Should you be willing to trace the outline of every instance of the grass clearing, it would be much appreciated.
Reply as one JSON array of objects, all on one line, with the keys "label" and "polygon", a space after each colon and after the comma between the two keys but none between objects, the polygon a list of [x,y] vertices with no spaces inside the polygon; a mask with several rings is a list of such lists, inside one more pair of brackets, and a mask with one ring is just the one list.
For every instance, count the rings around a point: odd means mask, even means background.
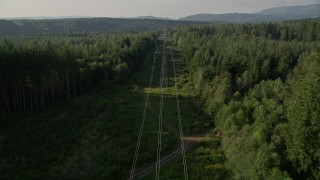
[{"label": "grass clearing", "polygon": [[[0,179],[126,179],[129,175],[133,158],[144,105],[144,92],[150,93],[150,103],[148,108],[136,170],[138,171],[156,160],[160,91],[159,87],[160,67],[161,62],[157,60],[151,89],[146,87],[151,71],[152,59],[149,55],[144,66],[134,75],[129,83],[125,84],[101,85],[97,91],[74,99],[69,103],[28,118],[9,128],[2,129],[0,137]],[[173,130],[178,130],[178,123],[173,75],[170,61],[169,65],[169,87],[164,90],[164,123],[168,124],[172,129],[163,128],[162,137],[162,157],[169,153],[179,144],[179,139]],[[195,99],[183,89],[181,89],[180,105],[184,131],[185,135],[196,134],[208,129],[210,125],[210,118],[194,103]]]},{"label": "grass clearing", "polygon": [[[188,170],[188,176],[190,180],[196,180],[201,179],[205,180],[220,179],[224,179],[228,178],[228,172],[226,167],[224,163],[225,159],[223,152],[221,148],[221,142],[214,137],[214,133],[212,131],[205,139],[205,140],[192,146],[186,153],[187,164]],[[160,179],[184,179],[184,173],[182,157],[181,155],[170,162],[161,170],[160,175]],[[151,180],[155,178],[155,173],[151,173],[151,174],[144,178],[144,180]]]}]

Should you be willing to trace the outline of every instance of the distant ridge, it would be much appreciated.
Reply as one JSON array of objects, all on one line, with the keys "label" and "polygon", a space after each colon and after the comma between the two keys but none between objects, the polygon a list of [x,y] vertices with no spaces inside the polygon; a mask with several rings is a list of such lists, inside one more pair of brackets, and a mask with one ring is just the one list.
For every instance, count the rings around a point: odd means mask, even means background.
[{"label": "distant ridge", "polygon": [[159,20],[174,20],[167,17],[165,18],[162,17],[148,16],[140,16],[132,18],[135,19],[144,19]]},{"label": "distant ridge", "polygon": [[22,19],[31,20],[39,20],[54,19],[72,19],[87,18],[93,18],[89,16],[36,16],[34,17],[16,17],[0,18],[0,19],[11,20],[18,20]]},{"label": "distant ridge", "polygon": [[104,18],[68,18],[64,19],[40,19],[42,20],[34,19],[24,19],[0,20],[0,37],[11,36],[29,35],[46,34],[68,34],[77,33],[100,32],[139,32],[151,30],[157,30],[165,28],[169,28],[177,26],[187,26],[196,24],[200,24],[199,22],[185,21],[170,20],[156,19],[146,19]]},{"label": "distant ridge", "polygon": [[251,23],[266,22],[275,22],[291,20],[295,20],[313,18],[320,17],[320,4],[312,4],[314,5],[294,6],[286,6],[266,9],[256,13],[238,13],[216,14],[198,14],[185,17],[179,20],[190,21],[213,22],[222,22],[239,23],[243,23],[247,22]]},{"label": "distant ridge", "polygon": [[99,32],[137,32],[161,29],[165,27],[169,28],[179,26],[188,26],[197,24],[212,23],[249,23],[272,22],[277,22],[304,19],[315,18],[320,17],[320,4],[313,4],[315,5],[297,6],[289,6],[265,9],[259,12],[250,14],[246,13],[210,14],[199,14],[185,17],[178,20],[173,20],[168,18],[164,18],[151,16],[143,16],[131,18],[112,18],[102,17],[74,16],[52,17],[31,17],[3,19],[0,19],[0,37],[11,36],[44,34],[65,34],[76,33]]},{"label": "distant ridge", "polygon": [[287,6],[271,8],[262,10],[262,11],[256,13],[254,14],[267,15],[289,15],[300,16],[304,15],[315,16],[319,16],[320,12],[319,13],[320,4],[313,4],[313,5],[295,6]]}]

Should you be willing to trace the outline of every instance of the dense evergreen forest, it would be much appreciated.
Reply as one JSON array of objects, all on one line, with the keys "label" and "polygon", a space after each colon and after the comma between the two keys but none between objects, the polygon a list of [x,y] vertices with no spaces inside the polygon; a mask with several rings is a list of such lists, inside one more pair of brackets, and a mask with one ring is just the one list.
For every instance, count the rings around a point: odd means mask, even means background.
[{"label": "dense evergreen forest", "polygon": [[33,112],[37,112],[42,111],[48,107],[52,107],[68,101],[72,98],[89,91],[97,84],[110,80],[121,82],[126,81],[132,72],[138,69],[141,64],[145,54],[154,48],[154,37],[149,33],[143,34],[94,34],[79,36],[68,36],[56,38],[50,38],[46,36],[44,40],[28,39],[23,39],[20,45],[16,45],[8,40],[5,40],[0,49],[1,85],[1,91],[0,105],[3,123],[11,122],[11,118],[22,117]]},{"label": "dense evergreen forest", "polygon": [[[186,153],[190,179],[320,179],[320,172],[320,35],[320,18],[279,23],[198,25],[187,27],[177,27],[170,29],[171,47],[179,60],[178,87],[181,92],[181,103],[184,131],[192,133],[213,129],[207,140]],[[150,53],[154,52],[159,32],[145,32],[143,33],[93,33],[47,36],[24,36],[7,39],[0,43],[0,92],[1,128],[4,132],[0,134],[0,178],[9,179],[58,178],[84,179],[127,178],[134,150],[132,142],[136,140],[138,121],[142,111],[143,91],[149,91],[156,96],[157,89],[143,89],[141,85],[150,73],[144,69],[151,66]],[[151,140],[157,123],[147,125],[147,139],[138,166],[142,166],[151,162],[155,152],[150,153],[153,145]],[[180,179],[176,176],[181,170],[177,169],[181,159],[177,159],[163,169],[162,179]],[[169,151],[177,140],[171,137],[169,131],[164,134],[164,150]],[[38,152],[45,158],[38,158]],[[169,104],[165,105],[173,109]]]},{"label": "dense evergreen forest", "polygon": [[181,86],[185,86],[196,94],[205,103],[205,110],[215,121],[217,131],[222,134],[221,139],[221,146],[226,159],[225,168],[229,171],[229,175],[222,178],[230,177],[237,179],[284,179],[290,177],[296,179],[320,179],[320,143],[319,139],[320,133],[320,43],[320,19],[274,24],[263,24],[255,25],[249,24],[239,25],[235,24],[211,26],[201,26],[186,28],[180,28],[172,30],[172,37],[175,44],[180,51],[181,57],[187,67],[184,82],[180,82]]}]

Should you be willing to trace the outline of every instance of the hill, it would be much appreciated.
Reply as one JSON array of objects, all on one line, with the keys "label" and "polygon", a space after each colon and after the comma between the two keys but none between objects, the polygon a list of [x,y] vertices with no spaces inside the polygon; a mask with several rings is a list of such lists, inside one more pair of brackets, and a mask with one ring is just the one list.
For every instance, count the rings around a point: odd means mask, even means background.
[{"label": "hill", "polygon": [[211,22],[229,22],[233,23],[246,22],[251,22],[266,21],[267,17],[264,15],[255,15],[243,13],[230,13],[226,14],[199,14],[188,16],[184,18],[182,18],[179,20],[186,21],[192,21]]},{"label": "hill", "polygon": [[165,20],[145,18],[137,19],[108,18],[72,18],[68,19],[57,19],[35,20],[26,19],[14,20],[0,20],[0,36],[34,35],[39,34],[65,34],[76,33],[99,32],[139,32],[143,31],[152,30],[163,29],[164,27],[169,28],[177,26],[186,26],[196,24],[198,24],[198,22],[183,21]]},{"label": "hill", "polygon": [[257,13],[254,14],[258,15],[269,15],[280,16],[283,18],[288,19],[315,18],[320,16],[320,4],[313,4],[315,5],[297,6],[289,6],[273,8],[263,10]]},{"label": "hill", "polygon": [[148,16],[140,16],[132,18],[135,19],[144,19],[159,20],[174,20],[167,17],[165,18],[162,17]]},{"label": "hill", "polygon": [[240,23],[251,22],[249,23],[266,22],[275,22],[291,20],[306,19],[311,18],[315,18],[320,16],[320,4],[313,4],[315,5],[295,6],[288,6],[266,9],[256,13],[238,13],[216,14],[198,14],[185,17],[180,19],[184,21],[192,21],[213,22],[221,22]]},{"label": "hill", "polygon": [[55,19],[69,19],[84,18],[93,18],[89,16],[31,16],[29,17],[13,17],[3,18],[6,20],[16,20],[20,19],[20,20],[22,19],[37,20]]}]

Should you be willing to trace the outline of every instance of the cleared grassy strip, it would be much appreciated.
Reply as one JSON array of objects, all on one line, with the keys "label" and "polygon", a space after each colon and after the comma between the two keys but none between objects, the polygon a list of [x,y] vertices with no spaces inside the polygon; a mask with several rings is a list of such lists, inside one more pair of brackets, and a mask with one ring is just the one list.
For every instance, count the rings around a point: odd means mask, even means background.
[{"label": "cleared grassy strip", "polygon": [[[186,156],[187,161],[188,165],[188,171],[189,179],[192,180],[205,179],[203,180],[220,179],[224,179],[228,178],[228,171],[225,165],[225,158],[222,151],[220,142],[215,137],[213,132],[207,136],[204,140],[194,145],[187,151]],[[168,163],[160,174],[160,179],[184,179],[184,176],[182,160],[182,156],[179,156],[172,161]],[[152,180],[155,176],[155,172],[142,179],[147,180]]]},{"label": "cleared grassy strip", "polygon": [[[7,179],[104,179],[126,179],[129,175],[143,109],[144,95],[136,91],[134,83],[131,82],[125,85],[114,85],[94,93],[75,99],[70,103],[61,107],[56,108],[25,120],[15,127],[3,130],[1,134],[0,151],[0,179]],[[155,160],[156,156],[158,116],[148,111],[142,143],[137,165],[139,167]],[[176,146],[177,138],[169,132],[163,132],[163,149],[167,150]],[[146,75],[145,69],[150,69],[149,60],[146,65],[142,70]],[[141,81],[147,82],[149,77],[146,76]],[[151,101],[158,101],[156,97]]]}]

